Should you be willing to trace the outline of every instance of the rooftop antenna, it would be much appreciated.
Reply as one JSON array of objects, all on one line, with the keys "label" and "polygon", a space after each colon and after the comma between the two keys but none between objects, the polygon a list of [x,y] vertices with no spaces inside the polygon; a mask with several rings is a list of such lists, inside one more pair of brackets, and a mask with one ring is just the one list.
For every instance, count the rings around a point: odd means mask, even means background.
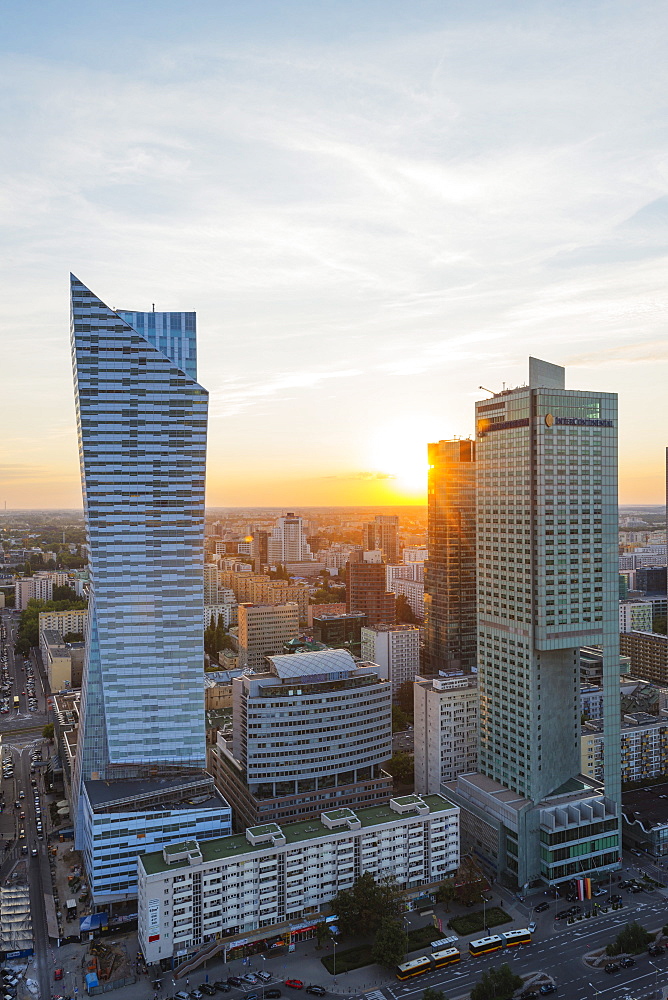
[{"label": "rooftop antenna", "polygon": [[491,394],[492,395],[496,395],[495,391],[489,389],[483,386],[479,386],[478,388]]},{"label": "rooftop antenna", "polygon": [[152,312],[155,313],[155,303],[152,303]]}]

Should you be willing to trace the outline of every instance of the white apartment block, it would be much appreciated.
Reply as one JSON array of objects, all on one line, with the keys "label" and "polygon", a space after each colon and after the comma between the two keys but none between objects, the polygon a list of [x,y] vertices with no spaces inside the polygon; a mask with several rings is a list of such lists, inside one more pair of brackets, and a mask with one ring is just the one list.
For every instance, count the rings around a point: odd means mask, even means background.
[{"label": "white apartment block", "polygon": [[410,547],[404,548],[402,556],[404,563],[424,563],[428,558],[428,550],[426,546],[421,546],[419,547]]},{"label": "white apartment block", "polygon": [[214,624],[218,623],[219,618],[227,630],[238,623],[238,610],[236,602],[233,603],[226,603],[209,605],[205,605],[203,611],[203,619],[204,629],[208,628],[213,620]]},{"label": "white apartment block", "polygon": [[390,682],[393,696],[406,681],[413,681],[419,671],[420,659],[420,628],[414,625],[380,625],[361,628],[361,658],[377,665],[379,677]]},{"label": "white apartment block", "polygon": [[268,540],[268,556],[270,564],[310,561],[313,557],[309,546],[306,540],[306,522],[299,516],[289,511],[286,515],[277,519]]},{"label": "white apartment block", "polygon": [[51,601],[53,596],[53,591],[54,581],[48,577],[33,576],[33,577],[22,578],[15,581],[15,610],[22,611],[26,609],[30,600],[34,599],[44,601]]},{"label": "white apartment block", "polygon": [[172,844],[157,852],[141,855],[138,861],[138,942],[148,965],[179,955],[188,958],[210,942],[236,934],[276,927],[305,917],[317,919],[322,909],[341,889],[349,889],[362,873],[368,872],[378,879],[391,874],[404,890],[434,885],[455,871],[459,863],[459,809],[441,795],[424,796],[410,795],[392,799],[388,805],[356,810],[341,808],[320,813],[319,819],[281,826],[275,822],[248,828],[244,833],[199,844],[197,840]]},{"label": "white apartment block", "polygon": [[[621,778],[623,783],[642,781],[668,774],[668,713],[662,711],[658,717],[641,712],[627,714],[622,717],[621,738]],[[603,762],[604,738],[602,722],[592,721],[584,725],[581,738],[581,773],[603,781]]]},{"label": "white apartment block", "polygon": [[444,782],[455,780],[458,775],[475,771],[477,764],[479,696],[476,675],[454,675],[450,677],[430,678],[417,677],[414,687],[414,772],[416,793],[437,793]]},{"label": "white apartment block", "polygon": [[395,578],[390,588],[397,596],[401,595],[405,596],[411,609],[415,615],[420,621],[424,621],[424,583],[416,580]]},{"label": "white apartment block", "polygon": [[620,633],[625,633],[633,631],[652,631],[653,606],[651,602],[635,600],[619,601],[619,629]]},{"label": "white apartment block", "polygon": [[266,670],[265,659],[267,655],[282,654],[284,645],[299,635],[299,605],[295,603],[272,605],[241,603],[238,607],[239,666],[243,669],[249,668],[255,671],[262,671]]}]

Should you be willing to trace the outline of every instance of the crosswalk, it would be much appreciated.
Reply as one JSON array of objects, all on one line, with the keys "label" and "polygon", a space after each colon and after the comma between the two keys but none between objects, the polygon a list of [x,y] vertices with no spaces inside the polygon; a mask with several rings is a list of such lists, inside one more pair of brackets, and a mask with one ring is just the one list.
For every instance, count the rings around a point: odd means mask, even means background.
[{"label": "crosswalk", "polygon": [[381,990],[375,990],[364,994],[364,1000],[387,1000],[386,996]]}]

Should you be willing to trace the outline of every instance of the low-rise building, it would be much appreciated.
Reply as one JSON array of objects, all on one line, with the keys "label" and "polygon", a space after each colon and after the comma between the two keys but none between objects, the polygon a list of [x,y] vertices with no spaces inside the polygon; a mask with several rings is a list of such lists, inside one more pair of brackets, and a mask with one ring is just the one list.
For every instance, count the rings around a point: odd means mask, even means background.
[{"label": "low-rise building", "polygon": [[580,691],[580,697],[581,711],[587,720],[597,720],[603,718],[603,700],[604,696],[602,687],[594,685],[582,685]]},{"label": "low-rise building", "polygon": [[350,888],[363,871],[379,878],[392,875],[403,890],[436,885],[456,870],[459,862],[459,809],[441,795],[424,796],[409,795],[390,800],[387,805],[357,810],[337,808],[322,812],[319,818],[282,826],[275,822],[249,828],[242,834],[200,844],[194,837],[140,857],[138,865],[138,942],[147,964],[161,963],[176,956],[183,961],[211,942],[264,928],[268,936],[302,918],[317,917],[339,891]]},{"label": "low-rise building", "polygon": [[624,793],[622,812],[622,833],[624,846],[630,849],[639,849],[645,851],[658,858],[668,857],[668,782],[647,787],[634,789]]},{"label": "low-rise building", "polygon": [[50,629],[44,629],[40,636],[43,663],[46,670],[50,689],[52,693],[80,687],[82,678],[85,644],[81,642],[73,643],[65,643],[60,632]]},{"label": "low-rise building", "polygon": [[439,791],[443,783],[455,780],[459,774],[475,771],[477,764],[479,698],[476,675],[453,675],[449,677],[429,678],[417,677],[414,686],[414,772],[415,788],[418,793],[430,793]]}]

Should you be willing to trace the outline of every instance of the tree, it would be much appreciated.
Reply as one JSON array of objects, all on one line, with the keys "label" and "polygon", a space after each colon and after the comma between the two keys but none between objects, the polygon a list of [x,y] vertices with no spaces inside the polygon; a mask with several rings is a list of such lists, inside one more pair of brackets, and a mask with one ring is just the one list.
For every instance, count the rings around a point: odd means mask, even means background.
[{"label": "tree", "polygon": [[470,1000],[509,1000],[513,993],[524,985],[521,977],[513,973],[508,964],[504,964],[498,969],[493,968],[483,974],[481,979],[473,988],[470,993]]},{"label": "tree", "polygon": [[418,624],[418,620],[410,606],[405,595],[398,595],[396,598],[396,617],[397,623],[412,624]]},{"label": "tree", "polygon": [[42,734],[43,738],[51,740],[54,736],[54,723],[48,723],[43,727]]},{"label": "tree", "polygon": [[390,760],[386,765],[386,769],[393,777],[396,781],[405,784],[411,783],[414,778],[414,759],[412,755],[398,751]]},{"label": "tree", "polygon": [[73,588],[69,586],[59,586],[54,584],[53,589],[53,601],[74,601],[78,600],[78,596]]},{"label": "tree", "polygon": [[366,937],[378,929],[383,919],[399,918],[401,910],[399,890],[393,878],[386,878],[376,882],[370,872],[366,872],[356,880],[351,889],[341,890],[331,902],[331,910],[338,915],[338,925],[342,934],[346,935]]},{"label": "tree", "polygon": [[401,707],[397,705],[392,705],[392,731],[393,733],[405,731],[408,724],[408,717]]},{"label": "tree", "polygon": [[434,989],[429,987],[423,991],[423,1000],[447,1000],[443,991]]},{"label": "tree", "polygon": [[654,935],[649,932],[643,927],[635,921],[626,924],[619,933],[614,941],[607,945],[605,953],[611,956],[622,954],[638,954],[646,949],[648,944],[654,940]]},{"label": "tree", "polygon": [[73,643],[80,642],[84,641],[84,633],[69,632],[64,635],[63,639],[65,643]]},{"label": "tree", "polygon": [[316,925],[317,948],[320,949],[324,943],[333,937],[330,925],[323,920]]},{"label": "tree", "polygon": [[653,622],[653,632],[662,634],[666,636],[667,630],[667,620],[666,616],[655,616]]},{"label": "tree", "polygon": [[458,869],[454,877],[458,900],[465,905],[480,902],[483,894],[489,887],[488,881],[474,859],[469,855],[462,858]]},{"label": "tree", "polygon": [[372,952],[372,957],[375,962],[388,969],[392,969],[402,961],[406,953],[407,947],[407,936],[399,920],[387,918],[382,920],[375,937]]},{"label": "tree", "polygon": [[16,652],[28,655],[31,648],[39,644],[39,615],[40,611],[54,610],[58,611],[67,610],[82,610],[87,608],[87,600],[77,599],[75,595],[75,600],[50,601],[46,602],[32,599],[28,602],[28,606],[21,614],[15,647]]},{"label": "tree", "polygon": [[438,902],[446,906],[446,911],[450,912],[450,908],[449,904],[457,898],[457,889],[454,878],[450,878],[442,882],[438,890],[437,895]]},{"label": "tree", "polygon": [[397,704],[412,722],[414,714],[414,682],[411,680],[407,680],[397,689],[396,700]]}]

